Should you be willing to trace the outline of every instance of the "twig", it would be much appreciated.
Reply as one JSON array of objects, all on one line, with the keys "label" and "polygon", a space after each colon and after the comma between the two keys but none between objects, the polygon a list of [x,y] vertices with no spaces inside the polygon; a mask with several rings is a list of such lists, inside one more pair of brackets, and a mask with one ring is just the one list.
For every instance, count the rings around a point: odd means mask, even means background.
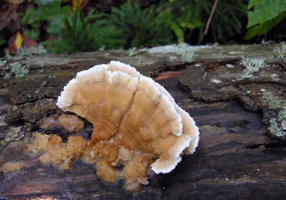
[{"label": "twig", "polygon": [[204,37],[208,32],[208,31],[212,18],[216,7],[219,0],[216,0],[214,4],[210,15],[208,20],[204,33]]}]

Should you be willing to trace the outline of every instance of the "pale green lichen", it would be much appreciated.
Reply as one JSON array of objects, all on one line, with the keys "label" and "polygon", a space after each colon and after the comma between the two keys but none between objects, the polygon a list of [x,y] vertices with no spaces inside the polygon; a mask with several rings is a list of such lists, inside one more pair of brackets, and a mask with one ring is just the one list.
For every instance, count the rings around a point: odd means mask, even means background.
[{"label": "pale green lichen", "polygon": [[206,71],[203,77],[204,80],[205,78],[206,77],[208,73]]},{"label": "pale green lichen", "polygon": [[13,57],[8,53],[10,52],[6,53],[5,59],[8,60],[9,60]]},{"label": "pale green lichen", "polygon": [[194,56],[195,54],[193,50],[189,49],[186,49],[182,51],[181,61],[186,62],[193,62],[195,61]]},{"label": "pale green lichen", "polygon": [[16,54],[12,56],[8,53],[6,54],[5,59],[8,61],[15,61],[23,59],[25,57],[32,55],[43,55],[47,54],[47,50],[41,45],[37,46],[39,47],[20,48],[18,48]]},{"label": "pale green lichen", "polygon": [[161,46],[149,48],[144,48],[139,50],[142,51],[146,51],[149,53],[166,54],[179,54],[181,55],[183,51],[190,50],[194,51],[195,50],[209,48],[213,48],[213,46],[209,45],[203,45],[195,46],[191,46],[186,43],[181,43],[177,44],[172,44]]},{"label": "pale green lichen", "polygon": [[47,78],[52,79],[56,78],[56,76],[51,76],[51,75]]},{"label": "pale green lichen", "polygon": [[269,92],[264,92],[262,96],[262,100],[267,103],[267,104],[270,109],[274,109],[273,110],[282,108],[282,99],[280,97],[274,96]]},{"label": "pale green lichen", "polygon": [[242,57],[240,64],[244,66],[246,68],[243,70],[243,74],[240,80],[242,80],[254,77],[253,73],[259,72],[262,69],[271,66],[265,63],[265,58],[258,58]]},{"label": "pale green lichen", "polygon": [[241,80],[248,79],[254,77],[252,72],[250,71],[246,68],[243,70],[243,76],[242,74]]},{"label": "pale green lichen", "polygon": [[[286,132],[282,131],[285,130],[285,123],[286,115],[285,102],[284,100],[277,96],[273,96],[270,92],[264,92],[261,98],[261,101],[265,103],[270,109],[278,111],[278,115],[276,118],[274,117],[269,120],[270,124],[271,125],[267,128],[270,132],[272,134],[278,137],[282,137],[286,136]],[[280,128],[282,125],[282,129]],[[279,124],[277,123],[278,121],[279,123]]]},{"label": "pale green lichen", "polygon": [[16,62],[11,64],[10,65],[3,69],[1,70],[3,70],[5,74],[4,79],[6,79],[7,80],[12,78],[14,76],[12,76],[13,74],[16,79],[25,77],[29,72],[29,67],[21,64],[22,63]]},{"label": "pale green lichen", "polygon": [[4,79],[8,80],[12,77],[11,76],[9,73],[5,73]]},{"label": "pale green lichen", "polygon": [[137,52],[135,52],[136,48],[135,46],[134,48],[130,49],[129,52],[129,57],[133,56],[137,54]]},{"label": "pale green lichen", "polygon": [[47,50],[43,47],[44,46],[40,44],[38,47],[21,48],[19,48],[18,47],[17,52],[15,56],[22,56],[37,55],[43,55],[47,54]]},{"label": "pale green lichen", "polygon": [[281,110],[280,111],[278,114],[277,120],[280,121],[282,121],[286,119],[286,110],[283,109]]},{"label": "pale green lichen", "polygon": [[22,78],[26,76],[29,72],[29,68],[26,66],[25,66],[18,62],[14,63],[12,63],[11,66],[11,72],[15,74],[15,78]]},{"label": "pale green lichen", "polygon": [[7,61],[5,60],[2,61],[0,58],[0,67],[1,67],[7,63]]},{"label": "pale green lichen", "polygon": [[107,46],[103,45],[97,50],[102,51],[103,51],[107,48],[105,47]]},{"label": "pale green lichen", "polygon": [[45,86],[47,83],[47,81],[43,81],[41,85],[41,87]]},{"label": "pale green lichen", "polygon": [[254,58],[246,57],[242,57],[241,64],[246,67],[249,71],[253,72],[257,72],[261,69],[269,67],[269,65],[265,63],[265,58]]},{"label": "pale green lichen", "polygon": [[286,63],[286,44],[285,42],[281,42],[281,47],[278,47],[273,50],[273,51],[278,58],[283,59]]},{"label": "pale green lichen", "polygon": [[178,58],[175,56],[170,56],[169,58],[171,62],[172,62]]},{"label": "pale green lichen", "polygon": [[269,131],[274,135],[278,137],[284,137],[286,134],[286,133],[279,128],[275,118],[271,118],[269,122],[270,122],[270,126],[268,128]]},{"label": "pale green lichen", "polygon": [[[0,62],[0,66],[4,73],[4,79],[10,79],[13,77],[17,78],[22,78],[26,76],[29,72],[29,66],[21,64],[20,62],[16,62],[9,64],[7,64],[7,60],[8,62],[15,61],[22,59],[24,56],[35,55],[42,55],[47,53],[47,50],[41,45],[40,45],[37,47],[21,48],[17,49],[17,53],[13,56],[11,56],[8,52],[6,55],[3,61],[1,59]],[[7,65],[5,69],[1,66],[4,66],[6,63]]]}]

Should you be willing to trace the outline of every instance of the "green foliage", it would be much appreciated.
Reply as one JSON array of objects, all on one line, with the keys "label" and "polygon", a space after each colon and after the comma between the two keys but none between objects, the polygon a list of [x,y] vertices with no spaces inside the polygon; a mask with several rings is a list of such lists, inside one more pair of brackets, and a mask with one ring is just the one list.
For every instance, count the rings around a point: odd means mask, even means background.
[{"label": "green foliage", "polygon": [[0,39],[0,46],[6,43],[6,40],[4,39]]},{"label": "green foliage", "polygon": [[177,38],[178,42],[179,43],[184,42],[184,33],[182,29],[177,23],[173,22],[170,27],[171,27],[171,28],[175,34]]},{"label": "green foliage", "polygon": [[59,39],[45,42],[42,44],[48,45],[48,48],[56,53],[70,52],[85,51],[92,51],[100,49],[104,46],[107,48],[117,48],[123,44],[124,40],[118,37],[118,35],[121,31],[115,28],[115,26],[109,25],[108,20],[104,19],[102,14],[94,14],[94,10],[91,10],[88,15],[84,17],[82,12],[78,9],[76,11],[68,16],[64,16],[61,21],[64,25],[64,29],[59,34]]},{"label": "green foliage", "polygon": [[107,15],[107,17],[111,26],[115,26],[119,30],[121,30],[120,38],[125,40],[124,48],[137,47],[147,44],[166,44],[170,42],[172,38],[172,33],[170,27],[172,23],[172,15],[168,12],[163,10],[157,11],[154,6],[145,9],[141,9],[139,2],[136,0],[133,4],[132,0],[128,0],[125,4],[118,8],[113,7],[110,15]]},{"label": "green foliage", "polygon": [[[181,0],[168,0],[171,2],[166,7],[170,9],[172,13],[175,18],[175,22],[177,26],[173,26],[172,29],[175,32],[180,42],[182,39],[182,32],[184,33],[184,38],[187,39],[193,37],[195,31],[198,33],[198,38],[199,42],[203,37],[203,34],[215,0],[201,0],[197,1]],[[218,2],[218,3],[213,16],[212,21],[210,25],[210,30],[214,41],[223,40],[227,39],[230,35],[232,37],[236,34],[240,34],[242,26],[241,22],[247,11],[246,6],[243,1],[239,0],[231,1],[226,0],[222,0]],[[179,27],[181,31],[175,30]]]},{"label": "green foliage", "polygon": [[[83,51],[90,51],[114,48],[130,48],[143,46],[147,44],[158,45],[168,44],[172,42],[176,39],[179,43],[185,40],[199,41],[203,40],[205,28],[215,2],[215,0],[163,0],[159,6],[152,6],[148,8],[142,9],[138,0],[129,0],[119,8],[112,8],[111,13],[107,14],[99,14],[92,10],[86,15],[78,9],[73,13],[70,6],[62,6],[62,0],[34,0],[35,6],[27,10],[22,16],[22,23],[25,29],[24,34],[38,41],[42,40],[39,36],[48,35],[49,41],[44,42],[48,49],[57,53]],[[286,17],[286,4],[281,0],[236,0],[232,1],[224,0],[220,0],[215,9],[210,26],[208,34],[212,36],[212,42],[222,41],[224,42],[240,33],[243,25],[242,22],[247,14],[247,9],[249,9],[248,14],[249,21],[247,27],[248,31],[244,39],[249,39],[257,35],[260,35],[268,31]],[[246,77],[253,75],[246,71]],[[0,39],[0,44],[4,42]]]},{"label": "green foliage", "polygon": [[61,7],[61,2],[60,0],[46,1],[41,1],[39,0],[34,2],[37,4],[38,8],[33,7],[27,10],[23,16],[21,22],[26,28],[25,32],[24,30],[24,35],[26,35],[34,39],[35,40],[39,40],[40,33],[41,27],[40,29],[41,22],[47,22],[48,25],[46,31],[47,29],[48,34],[52,37],[56,35],[64,29],[64,23],[62,23],[62,17],[66,15],[68,15],[72,13],[71,8],[68,6]]},{"label": "green foliage", "polygon": [[165,44],[170,42],[172,38],[172,33],[170,27],[172,22],[170,13],[163,11],[156,13],[155,7],[147,8],[149,9],[142,10],[138,2],[133,3],[129,0],[119,9],[117,8],[112,8],[111,14],[95,14],[92,9],[87,16],[84,16],[82,12],[78,9],[74,13],[64,16],[60,22],[64,24],[62,31],[58,32],[59,39],[54,41],[49,41],[42,43],[46,45],[56,53],[83,51],[92,51],[102,49],[102,47],[107,49],[138,47],[147,44]]},{"label": "green foliage", "polygon": [[117,48],[124,45],[124,40],[117,36],[121,31],[114,26],[110,25],[106,19],[104,19],[102,14],[95,14],[94,10],[91,10],[86,17],[78,8],[75,12],[72,12],[70,6],[61,7],[61,1],[57,0],[43,1],[36,1],[38,9],[34,8],[28,9],[22,19],[22,23],[28,27],[32,27],[23,33],[34,39],[38,40],[40,34],[39,27],[44,21],[47,25],[46,30],[50,38],[54,37],[58,39],[43,42],[42,44],[47,46],[48,50],[57,53],[62,53],[67,52],[67,53],[79,51],[93,51],[105,46],[108,48]]},{"label": "green foliage", "polygon": [[248,21],[247,28],[249,28],[245,36],[246,40],[250,39],[257,35],[259,36],[267,32],[277,25],[280,22],[286,17],[286,4],[285,0],[250,0],[248,4],[248,10],[249,8],[248,17]]}]

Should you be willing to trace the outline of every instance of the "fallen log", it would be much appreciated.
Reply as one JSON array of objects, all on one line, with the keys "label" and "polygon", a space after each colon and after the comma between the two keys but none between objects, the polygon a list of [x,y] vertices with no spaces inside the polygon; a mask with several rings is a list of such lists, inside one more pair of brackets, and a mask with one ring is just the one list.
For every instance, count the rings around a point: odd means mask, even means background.
[{"label": "fallen log", "polygon": [[[275,97],[285,100],[285,63],[275,57],[272,51],[277,45],[247,45],[245,46],[221,46],[195,49],[195,62],[190,63],[182,62],[180,54],[170,53],[139,51],[134,56],[130,56],[128,51],[111,51],[91,53],[81,53],[66,55],[48,55],[37,57],[22,58],[20,63],[30,65],[30,71],[24,78],[7,80],[1,79],[1,85],[7,87],[0,90],[1,112],[1,143],[0,166],[9,161],[25,161],[27,167],[21,171],[6,175],[0,172],[0,198],[5,199],[49,198],[57,199],[193,199],[285,199],[286,195],[285,185],[286,159],[284,138],[276,136],[269,132],[270,119],[277,118],[280,110],[272,108],[270,103],[263,96],[264,91],[270,92]],[[24,145],[28,143],[32,132],[40,129],[39,125],[42,118],[60,112],[55,105],[56,99],[63,87],[77,72],[88,68],[96,64],[106,63],[112,60],[118,60],[129,64],[135,67],[142,73],[152,77],[169,91],[179,105],[193,117],[200,129],[200,144],[194,155],[183,156],[183,160],[178,165],[176,169],[167,174],[152,174],[149,178],[149,184],[136,194],[129,194],[122,187],[122,180],[114,185],[108,185],[102,182],[95,174],[95,168],[78,160],[72,164],[71,170],[63,172],[53,166],[41,164],[36,157],[23,153]],[[251,78],[242,79],[244,67],[240,64],[241,56],[260,57],[264,56],[269,67],[255,72]],[[86,128],[79,133],[87,138],[91,133],[93,127],[86,121]]]}]

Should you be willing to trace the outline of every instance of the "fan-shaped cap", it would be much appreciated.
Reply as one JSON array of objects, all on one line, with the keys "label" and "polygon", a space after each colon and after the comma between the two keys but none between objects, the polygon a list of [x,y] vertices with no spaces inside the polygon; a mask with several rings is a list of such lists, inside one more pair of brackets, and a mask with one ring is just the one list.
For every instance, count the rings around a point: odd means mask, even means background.
[{"label": "fan-shaped cap", "polygon": [[77,74],[76,78],[71,80],[65,87],[59,98],[57,103],[58,107],[64,110],[73,112],[86,119],[93,124],[94,128],[91,140],[89,146],[91,147],[100,140],[112,140],[113,144],[119,148],[123,147],[127,149],[139,151],[150,155],[159,157],[152,165],[152,170],[156,173],[167,173],[173,170],[181,159],[181,154],[184,153],[190,154],[194,152],[198,144],[199,138],[199,130],[191,116],[179,107],[169,93],[160,85],[149,78],[142,75],[134,68],[126,64],[116,61],[112,61],[107,65],[98,65]]}]

